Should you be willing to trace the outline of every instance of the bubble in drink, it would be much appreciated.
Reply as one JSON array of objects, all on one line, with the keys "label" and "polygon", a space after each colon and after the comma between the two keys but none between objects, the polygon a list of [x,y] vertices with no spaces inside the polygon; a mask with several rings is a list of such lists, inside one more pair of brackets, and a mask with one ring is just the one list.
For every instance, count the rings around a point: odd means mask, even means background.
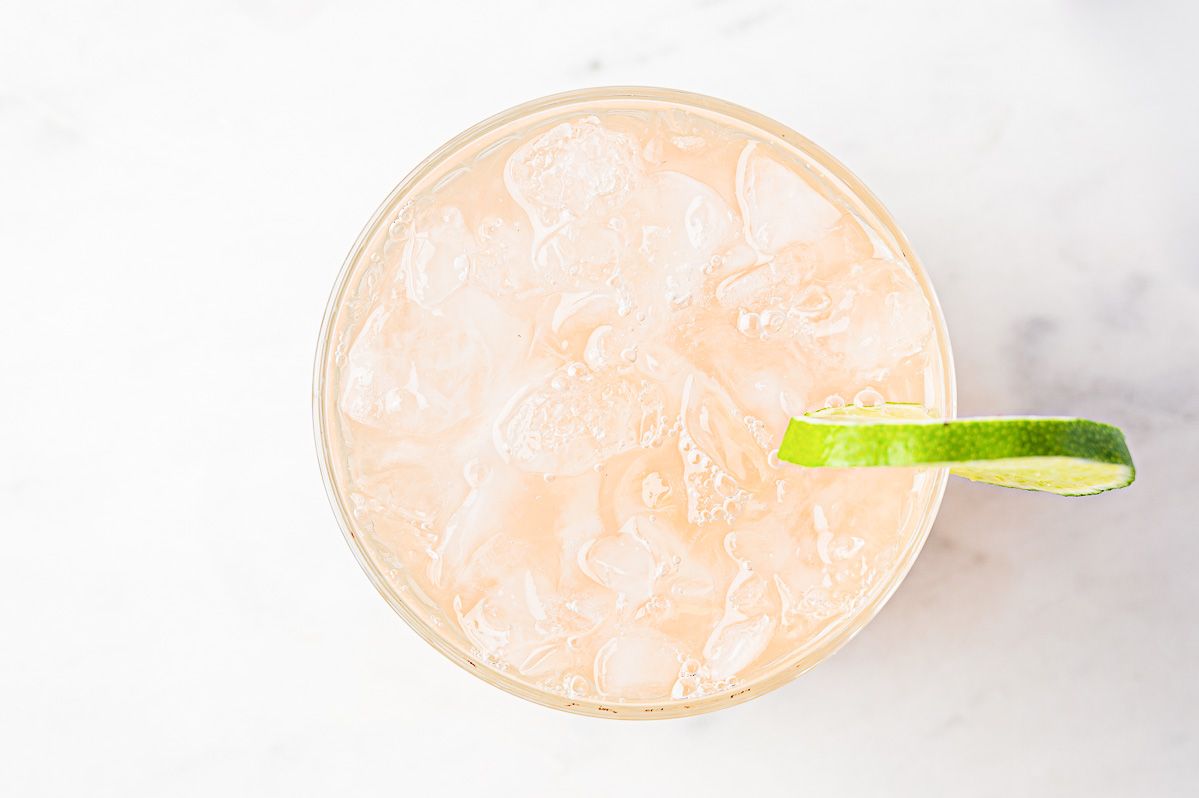
[{"label": "bubble in drink", "polygon": [[331,325],[324,432],[334,487],[349,509],[346,522],[384,583],[444,644],[481,670],[576,705],[627,707],[693,706],[786,671],[846,637],[856,618],[888,592],[918,546],[938,481],[906,470],[810,471],[779,462],[776,449],[789,416],[831,405],[915,402],[944,411],[947,391],[934,305],[890,227],[821,160],[749,123],[715,110],[626,97],[509,120],[417,181],[381,217],[354,263]]}]

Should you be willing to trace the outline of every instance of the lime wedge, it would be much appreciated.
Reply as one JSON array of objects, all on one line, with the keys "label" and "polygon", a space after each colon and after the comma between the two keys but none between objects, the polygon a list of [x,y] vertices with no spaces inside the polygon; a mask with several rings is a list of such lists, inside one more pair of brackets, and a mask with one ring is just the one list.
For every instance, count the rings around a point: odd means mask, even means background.
[{"label": "lime wedge", "polygon": [[1006,487],[1049,492],[1067,496],[1088,495],[1125,487],[1133,482],[1136,472],[1120,428],[1080,418],[998,417],[945,420],[936,419],[921,405],[889,403],[870,407],[826,408],[791,420],[777,454],[780,459],[807,467],[874,467],[929,466],[949,467],[951,473],[968,479]]}]

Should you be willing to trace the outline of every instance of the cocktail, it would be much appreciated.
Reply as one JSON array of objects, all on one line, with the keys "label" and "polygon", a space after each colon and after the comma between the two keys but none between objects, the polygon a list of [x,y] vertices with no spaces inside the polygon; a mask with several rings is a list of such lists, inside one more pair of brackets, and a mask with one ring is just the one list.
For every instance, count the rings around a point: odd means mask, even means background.
[{"label": "cocktail", "polygon": [[579,91],[535,101],[485,121],[440,148],[399,185],[364,230],[338,279],[322,332],[316,380],[318,439],[329,493],[350,546],[382,595],[426,640],[464,668],[517,695],[582,714],[640,718],[695,714],[761,695],[829,656],[874,616],[908,570],[928,534],[947,480],[946,468],[799,468],[780,461],[778,447],[790,419],[815,411],[867,414],[885,407],[919,407],[924,418],[954,416],[954,382],[947,332],[928,278],[890,216],[855,177],[815,145],[779,124],[741,108],[695,94],[640,88]]}]

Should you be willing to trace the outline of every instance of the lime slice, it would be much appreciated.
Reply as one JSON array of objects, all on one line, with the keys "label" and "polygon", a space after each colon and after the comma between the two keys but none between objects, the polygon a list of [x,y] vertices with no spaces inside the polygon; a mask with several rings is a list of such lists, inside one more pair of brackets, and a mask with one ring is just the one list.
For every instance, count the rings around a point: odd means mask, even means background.
[{"label": "lime slice", "polygon": [[826,408],[791,420],[778,452],[779,459],[809,467],[862,467],[941,466],[966,479],[1007,487],[1050,492],[1067,496],[1088,495],[1125,487],[1135,480],[1133,462],[1119,427],[1077,418],[1000,417],[947,420],[936,419],[921,405],[889,403],[871,407]]}]

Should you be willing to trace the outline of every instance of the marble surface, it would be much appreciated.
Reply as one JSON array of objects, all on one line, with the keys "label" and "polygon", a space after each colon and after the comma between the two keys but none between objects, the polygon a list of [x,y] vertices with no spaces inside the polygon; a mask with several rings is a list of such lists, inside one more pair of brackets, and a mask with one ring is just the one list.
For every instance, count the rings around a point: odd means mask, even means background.
[{"label": "marble surface", "polygon": [[[0,792],[7,795],[590,795],[1091,796],[1192,794],[1199,777],[1199,663],[1197,501],[1199,310],[1196,4],[1185,2],[780,3],[776,2],[433,3],[218,2],[206,3],[0,3],[0,512],[6,555],[1,559]],[[463,127],[518,101],[572,87],[621,83],[668,85],[721,96],[785,121],[836,154],[883,198],[912,239],[939,289],[955,346],[962,413],[1078,413],[1125,426],[1140,470],[1132,489],[1081,501],[953,483],[924,555],[880,617],[831,661],[776,694],[727,711],[684,721],[632,725],[564,716],[512,698],[455,669],[415,637],[373,592],[336,530],[314,462],[308,401],[312,352],[327,293],[347,248],[377,203],[416,161]]]}]

